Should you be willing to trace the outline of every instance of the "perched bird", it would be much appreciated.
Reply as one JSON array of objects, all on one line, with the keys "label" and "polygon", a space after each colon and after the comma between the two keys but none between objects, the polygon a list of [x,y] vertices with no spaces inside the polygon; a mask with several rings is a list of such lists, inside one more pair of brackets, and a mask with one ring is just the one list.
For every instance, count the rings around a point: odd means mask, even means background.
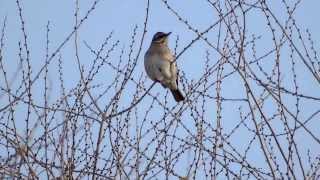
[{"label": "perched bird", "polygon": [[164,88],[169,88],[174,98],[177,102],[185,100],[182,94],[178,88],[178,77],[175,59],[168,46],[168,37],[172,32],[167,33],[157,32],[153,37],[151,44],[145,55],[144,60],[144,64],[146,72],[150,79],[154,81],[159,82]]}]

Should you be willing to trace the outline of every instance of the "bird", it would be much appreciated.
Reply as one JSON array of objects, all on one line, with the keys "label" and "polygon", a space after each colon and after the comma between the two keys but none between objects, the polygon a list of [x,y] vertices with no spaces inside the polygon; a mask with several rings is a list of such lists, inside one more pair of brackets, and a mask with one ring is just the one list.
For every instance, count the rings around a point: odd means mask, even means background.
[{"label": "bird", "polygon": [[144,62],[145,70],[147,74],[150,79],[161,84],[164,88],[168,88],[171,92],[176,102],[184,101],[184,97],[178,87],[178,76],[177,67],[174,56],[168,46],[168,39],[171,32],[167,33],[162,32],[158,32],[154,34],[154,35],[150,46],[146,52],[144,58]]}]

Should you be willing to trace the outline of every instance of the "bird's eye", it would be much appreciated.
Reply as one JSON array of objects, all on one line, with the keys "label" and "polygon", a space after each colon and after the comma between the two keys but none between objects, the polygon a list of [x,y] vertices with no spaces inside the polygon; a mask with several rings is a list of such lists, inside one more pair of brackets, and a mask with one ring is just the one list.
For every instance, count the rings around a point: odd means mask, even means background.
[{"label": "bird's eye", "polygon": [[154,37],[153,39],[154,41],[158,41],[164,38],[165,36],[165,34],[159,34],[159,35]]}]

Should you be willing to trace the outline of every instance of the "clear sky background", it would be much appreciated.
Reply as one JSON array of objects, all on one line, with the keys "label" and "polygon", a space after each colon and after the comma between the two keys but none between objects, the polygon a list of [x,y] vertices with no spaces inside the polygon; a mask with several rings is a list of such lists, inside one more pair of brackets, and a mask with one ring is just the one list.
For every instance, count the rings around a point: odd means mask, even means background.
[{"label": "clear sky background", "polygon": [[[93,56],[85,46],[83,40],[96,49],[103,42],[110,32],[114,32],[112,41],[120,40],[119,49],[112,54],[115,63],[123,47],[127,53],[132,34],[136,24],[138,28],[138,40],[141,37],[145,15],[146,0],[103,0],[98,4],[97,8],[79,30],[80,58],[81,62],[84,66],[92,64]],[[30,0],[21,2],[31,55],[33,69],[36,73],[45,62],[46,26],[50,20],[50,43],[49,52],[53,52],[73,29],[75,23],[74,17],[75,1],[57,0],[53,1],[45,0]],[[179,36],[178,52],[193,39],[198,36],[182,23],[169,11],[161,0],[150,0],[150,14],[147,29],[146,38],[142,47],[142,55],[139,59],[137,69],[142,71],[134,71],[137,79],[141,74],[145,75],[143,64],[143,55],[148,47],[154,33],[159,31],[172,32],[169,45],[173,49],[175,45],[175,38]],[[18,43],[22,38],[21,27],[15,0],[0,0],[0,22],[2,27],[5,16],[7,17],[6,42],[4,56],[6,69],[11,78],[18,66]],[[195,0],[189,1],[173,0],[168,3],[185,19],[195,28],[202,31],[218,20],[217,14],[205,0]],[[217,53],[213,51],[202,41],[198,41],[182,55],[178,62],[179,69],[186,73],[186,77],[189,81],[198,79],[202,74],[207,50],[211,50],[211,58],[217,57]],[[319,14],[320,1],[314,0],[304,0],[298,7],[294,14],[297,23],[303,33],[309,28],[317,51],[320,46],[320,31]],[[266,22],[261,12],[251,11],[247,15],[248,35],[262,36],[257,45],[257,54],[262,54],[268,50],[271,43],[269,31],[266,26]],[[66,88],[69,89],[75,86],[79,79],[79,74],[76,64],[73,41],[69,41],[63,48],[60,53],[63,59]],[[309,72],[304,67],[298,65],[300,92],[320,98],[320,86],[313,81]],[[237,78],[225,79],[223,86],[223,96],[227,98],[243,98],[244,90]],[[239,114],[236,110],[238,106],[231,103],[225,103],[223,111],[223,124],[226,131],[231,130],[234,126]],[[56,59],[50,66],[54,69],[49,72],[49,77],[53,91],[50,97],[53,103],[60,95],[58,87],[57,62]],[[319,154],[320,145],[305,137],[305,134],[297,134],[297,141],[304,141],[305,147],[301,147],[302,152],[312,149],[313,155]],[[320,102],[303,102],[301,119],[305,119],[320,108]],[[270,0],[270,5],[283,25],[287,16],[283,4]],[[239,135],[231,138],[233,145],[240,146],[247,143],[248,134],[240,131]],[[111,81],[109,72],[100,72],[96,77],[93,84],[107,84]],[[91,5],[92,1],[80,1],[79,10],[80,18],[84,16]],[[313,133],[320,137],[319,122],[314,121],[307,125]],[[206,35],[210,42],[216,42],[218,32],[216,28]],[[287,66],[289,62],[289,49],[282,51],[283,66]],[[214,121],[216,109],[212,101],[212,107],[208,109],[208,119]],[[165,95],[165,91],[159,84],[152,91],[153,95],[159,93],[160,97]],[[283,78],[286,85],[286,80],[290,81],[290,68],[284,68]],[[257,158],[261,158],[260,152],[251,152],[258,155],[251,157],[253,161]],[[288,98],[288,107],[294,107],[294,101]],[[186,125],[192,130],[194,124],[186,120]],[[186,166],[180,165],[181,172],[186,171]],[[42,85],[35,85],[35,93],[39,89]],[[0,85],[3,86],[3,80],[0,75]],[[41,102],[42,96],[34,98]],[[99,104],[103,105],[105,100],[100,100]],[[143,104],[152,100],[147,98]],[[176,105],[172,100],[169,105]],[[125,99],[122,105],[127,106]],[[266,166],[261,161],[261,167]],[[6,103],[0,102],[1,107]],[[147,79],[151,86],[151,80]],[[135,45],[135,50],[139,47]],[[189,162],[188,157],[185,162]]]}]

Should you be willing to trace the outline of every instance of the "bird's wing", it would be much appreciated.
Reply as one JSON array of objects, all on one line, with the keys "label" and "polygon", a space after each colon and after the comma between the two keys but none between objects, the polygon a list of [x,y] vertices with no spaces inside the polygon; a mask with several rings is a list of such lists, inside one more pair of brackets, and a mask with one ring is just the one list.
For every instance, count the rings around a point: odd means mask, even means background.
[{"label": "bird's wing", "polygon": [[147,71],[147,74],[152,80],[157,81],[161,81],[163,79],[161,74],[158,68],[157,67],[156,62],[157,62],[153,54],[152,56],[151,53],[147,52],[145,56],[144,62],[146,73]]}]

